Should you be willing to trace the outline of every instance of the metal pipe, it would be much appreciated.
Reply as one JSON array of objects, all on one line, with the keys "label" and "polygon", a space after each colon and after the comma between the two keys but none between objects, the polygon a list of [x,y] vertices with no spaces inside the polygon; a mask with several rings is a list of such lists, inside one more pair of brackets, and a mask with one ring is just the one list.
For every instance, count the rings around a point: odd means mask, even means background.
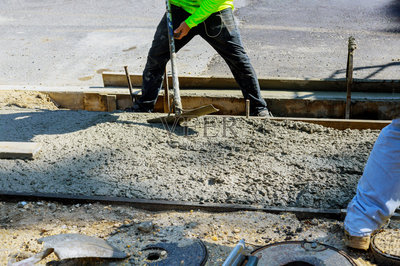
[{"label": "metal pipe", "polygon": [[246,99],[245,107],[246,111],[246,118],[249,118],[250,114],[250,100],[248,99]]},{"label": "metal pipe", "polygon": [[246,258],[246,256],[245,256],[241,253],[240,253],[233,262],[233,263],[229,265],[234,266],[238,266],[242,265],[242,264]]},{"label": "metal pipe", "polygon": [[222,265],[223,266],[233,266],[235,261],[242,253],[245,247],[245,243],[244,239],[243,239],[239,241],[239,242],[234,248],[228,256]]},{"label": "metal pipe", "polygon": [[254,266],[258,265],[259,258],[255,256],[249,256],[247,259],[247,264],[246,262],[245,266]]},{"label": "metal pipe", "polygon": [[172,73],[172,79],[174,95],[174,111],[176,115],[181,115],[182,111],[182,106],[180,94],[179,87],[178,73],[176,63],[176,57],[175,46],[173,30],[172,16],[171,7],[169,0],[166,0],[166,6],[167,10],[166,13],[168,30],[168,34],[170,50],[170,54]]},{"label": "metal pipe", "polygon": [[348,55],[347,62],[346,81],[347,89],[346,104],[345,115],[345,119],[349,119],[350,118],[351,100],[351,92],[353,84],[353,55],[354,51],[356,48],[355,38],[351,36],[348,41]]}]

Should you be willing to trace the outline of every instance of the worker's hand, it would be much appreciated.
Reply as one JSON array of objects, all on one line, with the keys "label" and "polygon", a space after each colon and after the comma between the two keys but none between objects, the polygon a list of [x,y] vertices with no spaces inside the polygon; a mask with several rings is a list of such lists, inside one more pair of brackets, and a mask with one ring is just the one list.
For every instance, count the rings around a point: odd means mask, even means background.
[{"label": "worker's hand", "polygon": [[186,23],[184,20],[176,30],[175,28],[174,34],[174,38],[179,40],[186,36],[190,30],[190,28]]}]

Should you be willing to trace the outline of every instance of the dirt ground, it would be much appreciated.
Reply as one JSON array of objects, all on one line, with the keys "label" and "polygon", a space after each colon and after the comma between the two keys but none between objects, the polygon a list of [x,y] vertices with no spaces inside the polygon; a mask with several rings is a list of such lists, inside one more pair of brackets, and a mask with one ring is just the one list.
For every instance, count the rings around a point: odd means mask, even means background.
[{"label": "dirt ground", "polygon": [[[190,122],[187,130],[183,127],[172,128],[165,125],[147,123],[147,119],[160,116],[156,114],[110,113],[62,110],[50,109],[51,101],[39,94],[29,94],[29,105],[9,104],[17,98],[0,92],[0,141],[34,141],[42,144],[42,150],[34,160],[0,160],[0,190],[7,191],[41,192],[117,196],[148,199],[182,200],[186,201],[322,208],[345,208],[354,194],[356,185],[379,131],[363,130],[349,130],[341,131],[305,123],[286,121],[280,122],[256,119],[209,117]],[[142,248],[149,244],[165,241],[186,242],[199,238],[206,244],[209,254],[207,265],[220,265],[238,241],[244,237],[250,249],[270,243],[289,240],[316,240],[345,251],[362,266],[371,263],[369,254],[345,249],[342,240],[342,222],[325,219],[299,220],[293,214],[276,215],[258,212],[247,212],[211,214],[197,211],[152,213],[125,207],[106,206],[97,204],[65,205],[48,202],[0,203],[0,260],[4,266],[13,255],[18,254],[18,259],[39,251],[42,247],[35,241],[40,237],[62,233],[79,233],[106,239],[116,247],[130,254],[129,258],[121,262],[101,262],[106,265],[144,265],[149,263]],[[146,222],[154,224],[147,233],[138,229]],[[76,265],[67,261],[60,264],[53,262],[48,265]],[[399,223],[391,222],[390,227],[399,228]],[[46,262],[57,259],[53,255]]]},{"label": "dirt ground", "polygon": [[52,101],[48,95],[44,93],[32,91],[0,91],[0,108],[9,107],[31,108],[53,110],[58,110],[56,103]]},{"label": "dirt ground", "polygon": [[[209,257],[206,265],[220,265],[240,239],[245,239],[248,253],[260,246],[282,241],[301,240],[318,241],[345,251],[359,265],[371,265],[371,254],[348,249],[343,244],[342,222],[326,219],[299,220],[292,214],[277,215],[259,212],[213,213],[202,212],[194,210],[190,212],[148,212],[126,207],[105,206],[100,204],[66,205],[49,202],[29,202],[25,205],[16,203],[0,203],[0,257],[1,265],[6,265],[8,260],[15,257],[19,260],[39,252],[43,247],[35,241],[41,237],[65,233],[77,233],[105,239],[116,248],[129,254],[131,256],[124,260],[109,261],[105,260],[65,260],[59,263],[54,253],[40,263],[51,265],[147,265],[152,261],[147,260],[147,254],[142,249],[148,245],[163,242],[172,242],[189,244],[197,239],[203,241],[207,248]],[[143,223],[153,223],[150,232],[144,232],[139,229]],[[392,221],[390,228],[400,228],[400,223]]]}]

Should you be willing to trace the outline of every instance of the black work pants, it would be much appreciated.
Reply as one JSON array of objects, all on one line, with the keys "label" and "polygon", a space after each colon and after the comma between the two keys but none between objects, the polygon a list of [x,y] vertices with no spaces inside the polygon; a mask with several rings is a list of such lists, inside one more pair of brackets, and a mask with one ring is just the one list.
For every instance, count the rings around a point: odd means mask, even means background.
[{"label": "black work pants", "polygon": [[[236,81],[239,85],[242,91],[244,98],[250,100],[250,110],[252,115],[256,115],[260,111],[265,110],[267,106],[264,100],[261,96],[259,84],[256,74],[244,49],[241,41],[240,34],[234,19],[232,8],[228,8],[212,14],[202,23],[197,26],[192,28],[186,36],[180,40],[175,40],[176,53],[195,36],[199,35],[210,44],[227,63]],[[152,111],[162,85],[166,65],[170,58],[167,23],[165,14],[157,28],[148,56],[146,65],[143,74],[142,96],[136,101],[142,110]],[[171,5],[172,11],[173,28],[176,29],[190,14],[178,6]]]}]

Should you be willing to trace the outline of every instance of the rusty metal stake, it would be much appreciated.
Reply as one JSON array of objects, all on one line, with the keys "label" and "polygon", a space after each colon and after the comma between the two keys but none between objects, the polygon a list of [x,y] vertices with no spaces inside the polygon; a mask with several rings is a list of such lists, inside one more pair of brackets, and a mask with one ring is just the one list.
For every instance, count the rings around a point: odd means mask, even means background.
[{"label": "rusty metal stake", "polygon": [[164,98],[163,105],[164,113],[170,113],[171,109],[170,105],[170,101],[169,84],[167,70],[168,69],[165,69],[164,80]]},{"label": "rusty metal stake", "polygon": [[132,103],[133,106],[134,101],[134,97],[132,91],[132,85],[130,77],[128,71],[128,67],[126,66],[124,66],[125,72],[127,78],[128,86],[129,90]]},{"label": "rusty metal stake", "polygon": [[345,119],[350,119],[351,99],[351,93],[353,85],[353,55],[354,51],[356,48],[355,37],[351,36],[348,41],[348,53],[347,64],[346,79],[347,91],[346,104],[345,115]]},{"label": "rusty metal stake", "polygon": [[245,105],[246,113],[246,118],[249,118],[250,114],[250,103],[249,99],[246,99]]}]

